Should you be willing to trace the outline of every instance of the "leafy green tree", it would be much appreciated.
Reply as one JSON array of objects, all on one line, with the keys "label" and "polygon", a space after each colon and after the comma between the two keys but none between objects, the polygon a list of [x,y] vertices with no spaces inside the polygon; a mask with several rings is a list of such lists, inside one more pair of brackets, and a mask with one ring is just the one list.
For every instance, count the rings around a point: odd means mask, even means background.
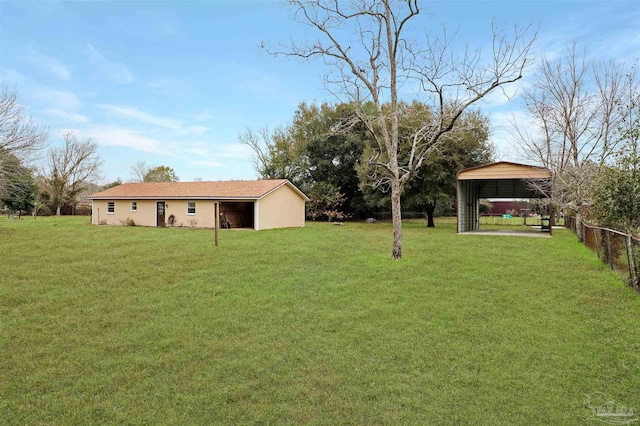
[{"label": "leafy green tree", "polygon": [[310,188],[308,184],[308,169],[306,151],[307,139],[294,137],[292,126],[278,128],[273,131],[263,128],[257,131],[246,129],[239,137],[240,142],[250,147],[254,152],[254,166],[261,179],[287,179],[304,192],[308,192]]},{"label": "leafy green tree", "polygon": [[180,181],[173,169],[167,166],[158,166],[149,170],[144,176],[144,182],[175,182]]},{"label": "leafy green tree", "polygon": [[624,91],[617,101],[617,108],[621,118],[618,122],[615,130],[617,137],[617,141],[623,145],[613,165],[607,166],[598,178],[593,194],[592,213],[600,223],[623,231],[629,234],[640,232],[640,87],[636,80],[636,71],[634,66],[627,75],[625,79]]},{"label": "leafy green tree", "polygon": [[33,178],[30,173],[24,173],[22,174],[14,175],[7,179],[7,184],[0,201],[9,211],[17,212],[20,217],[22,211],[31,212],[35,205],[35,199],[37,190],[37,186]]},{"label": "leafy green tree", "polygon": [[122,184],[122,180],[119,178],[114,181],[110,183],[108,183],[102,186],[100,190],[105,190],[113,187],[118,186]]},{"label": "leafy green tree", "polygon": [[325,103],[320,105],[308,105],[303,104],[299,107],[293,122],[294,134],[299,138],[304,138],[307,142],[307,154],[308,173],[311,184],[318,182],[326,182],[336,187],[344,195],[345,201],[343,205],[344,212],[351,217],[364,217],[368,211],[364,193],[360,190],[358,174],[356,168],[361,163],[363,148],[366,143],[367,131],[357,119],[353,105],[347,104],[330,105]]},{"label": "leafy green tree", "polygon": [[606,168],[602,174],[596,187],[593,203],[593,215],[604,225],[632,234],[640,231],[640,153],[636,150],[630,150],[622,156],[614,166]]},{"label": "leafy green tree", "polygon": [[637,68],[638,60],[627,74],[625,80],[625,84],[622,96],[617,100],[617,104],[621,117],[617,130],[618,139],[624,144],[624,148],[632,153],[636,153],[640,152],[640,85],[637,80]]},{"label": "leafy green tree", "polygon": [[345,198],[344,210],[349,215],[362,216],[366,207],[363,193],[359,187],[359,180],[355,167],[360,161],[364,144],[362,135],[366,135],[366,128],[357,121],[353,105],[346,104],[332,105],[325,103],[319,105],[302,103],[298,107],[290,124],[271,132],[266,129],[255,131],[249,129],[240,135],[240,142],[251,147],[255,154],[254,165],[261,178],[269,179],[286,178],[305,192],[310,192],[315,182],[326,182],[338,188]]},{"label": "leafy green tree", "polygon": [[[461,115],[453,129],[442,137],[441,143],[428,151],[421,168],[405,186],[402,198],[402,208],[419,209],[425,213],[428,227],[435,226],[433,218],[436,209],[439,205],[452,204],[456,193],[456,176],[458,171],[465,168],[488,163],[493,159],[493,147],[488,143],[489,131],[489,123],[487,118],[478,111],[467,111]],[[375,139],[368,139],[363,154],[363,160],[358,169],[362,189],[370,206],[388,210],[391,202],[390,192],[384,190],[388,175],[384,168],[372,166],[374,161],[387,162],[386,153],[375,143]],[[409,162],[414,152],[410,135],[416,132],[416,128],[434,115],[428,105],[415,101],[411,103],[400,103],[399,132],[402,142],[399,148],[398,161]]]},{"label": "leafy green tree", "polygon": [[11,177],[22,174],[25,172],[22,162],[19,158],[10,151],[4,148],[0,147],[0,197],[2,197],[7,188],[7,182]]},{"label": "leafy green tree", "polygon": [[341,211],[341,207],[344,201],[344,194],[340,193],[339,189],[335,186],[327,182],[315,182],[311,190],[309,196],[310,200],[307,211],[308,212],[308,216],[315,220],[322,217],[326,217],[330,223],[334,219],[340,220],[345,218],[345,214]]},{"label": "leafy green tree", "polygon": [[405,205],[408,207],[421,209],[426,215],[428,227],[435,227],[434,214],[439,204],[453,204],[456,194],[456,178],[459,171],[466,168],[490,163],[493,158],[493,148],[489,143],[489,119],[478,111],[471,111],[462,116],[454,129],[444,137],[443,143],[439,149],[432,151],[425,161],[425,166],[413,181],[409,183],[405,189],[404,198]]}]

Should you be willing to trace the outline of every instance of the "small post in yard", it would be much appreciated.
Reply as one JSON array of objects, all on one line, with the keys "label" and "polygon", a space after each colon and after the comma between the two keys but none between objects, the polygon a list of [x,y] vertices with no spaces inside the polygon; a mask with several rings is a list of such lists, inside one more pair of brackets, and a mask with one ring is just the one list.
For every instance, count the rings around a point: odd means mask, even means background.
[{"label": "small post in yard", "polygon": [[215,243],[215,247],[218,247],[218,239],[219,219],[219,202],[214,202],[214,232],[215,238],[214,236]]},{"label": "small post in yard", "polygon": [[606,239],[607,253],[607,259],[612,270],[614,269],[614,267],[612,255],[612,249],[610,237],[610,232],[607,230],[605,230]]},{"label": "small post in yard", "polygon": [[629,276],[630,283],[633,289],[637,286],[638,281],[637,281],[635,265],[633,253],[633,247],[632,234],[626,234],[625,238],[626,240],[626,249],[628,262]]}]

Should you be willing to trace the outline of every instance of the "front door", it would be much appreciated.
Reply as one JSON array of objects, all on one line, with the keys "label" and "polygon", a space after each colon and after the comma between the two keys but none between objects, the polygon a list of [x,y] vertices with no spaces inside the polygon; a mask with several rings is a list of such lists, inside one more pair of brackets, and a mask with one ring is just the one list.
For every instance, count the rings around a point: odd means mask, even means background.
[{"label": "front door", "polygon": [[165,225],[165,202],[157,202],[157,226],[160,227],[164,227]]}]

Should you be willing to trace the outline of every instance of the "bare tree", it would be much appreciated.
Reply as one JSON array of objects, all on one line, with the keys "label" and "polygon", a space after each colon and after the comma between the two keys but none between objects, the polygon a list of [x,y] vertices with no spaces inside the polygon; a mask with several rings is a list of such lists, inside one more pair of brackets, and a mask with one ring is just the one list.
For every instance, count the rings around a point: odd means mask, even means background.
[{"label": "bare tree", "polygon": [[[577,53],[575,44],[568,48],[564,57],[558,61],[542,60],[531,88],[524,94],[524,102],[534,125],[513,122],[513,134],[523,148],[527,159],[551,169],[554,178],[550,187],[538,188],[551,197],[553,203],[558,207],[575,211],[578,224],[582,221],[590,201],[591,188],[602,169],[618,150],[620,139],[617,135],[623,116],[618,104],[625,90],[626,81],[624,69],[618,64],[611,63],[595,65],[587,62],[584,54]],[[581,226],[577,226],[578,236],[582,241]]]},{"label": "bare tree", "polygon": [[131,182],[145,182],[145,176],[148,174],[152,167],[143,161],[139,161],[135,163],[135,164],[131,166],[130,172],[131,174],[130,178]]},{"label": "bare tree", "polygon": [[[487,58],[480,50],[467,49],[458,56],[452,53],[452,41],[445,28],[440,36],[426,35],[423,44],[410,40],[408,26],[420,12],[417,0],[409,0],[393,2],[387,0],[377,1],[356,0],[343,4],[335,0],[289,1],[296,7],[298,19],[319,33],[320,39],[302,44],[292,40],[283,50],[270,50],[274,55],[282,54],[304,59],[321,58],[334,72],[327,75],[326,81],[328,89],[347,96],[361,106],[370,100],[375,108],[369,113],[361,108],[360,117],[370,130],[379,147],[378,153],[367,159],[378,170],[382,170],[376,184],[390,187],[394,239],[391,258],[400,259],[402,254],[401,194],[405,185],[412,179],[423,164],[426,157],[442,140],[442,136],[452,130],[456,122],[466,109],[492,92],[521,78],[523,70],[529,61],[529,54],[534,37],[530,32],[530,27],[521,28],[515,27],[511,39],[493,25],[493,45]],[[399,88],[416,88],[435,115],[435,120],[430,117],[410,134],[402,135],[409,142],[410,150],[406,162],[399,161],[398,155],[401,145],[399,129]]]},{"label": "bare tree", "polygon": [[24,108],[17,98],[17,93],[6,88],[3,88],[0,98],[0,148],[16,156],[22,160],[25,160],[32,154],[43,149],[47,136],[46,130],[36,125],[32,118],[24,115]]},{"label": "bare tree", "polygon": [[239,135],[239,141],[248,146],[255,152],[254,167],[262,179],[287,179],[299,187],[304,186],[308,165],[306,153],[306,139],[293,137],[292,128],[279,128],[270,132],[268,128],[263,128],[256,131],[248,129]]},{"label": "bare tree", "polygon": [[43,149],[47,136],[46,130],[36,125],[32,118],[24,115],[24,107],[19,101],[16,92],[3,87],[0,97],[0,192],[9,177],[17,173],[31,158],[34,154]]},{"label": "bare tree", "polygon": [[98,145],[89,138],[82,141],[77,138],[73,132],[69,132],[63,135],[65,142],[64,146],[50,148],[48,154],[45,175],[45,191],[49,193],[50,199],[56,208],[56,215],[60,215],[62,206],[66,203],[74,204],[76,197],[84,188],[86,183],[91,179],[97,179],[102,162],[97,154]]}]

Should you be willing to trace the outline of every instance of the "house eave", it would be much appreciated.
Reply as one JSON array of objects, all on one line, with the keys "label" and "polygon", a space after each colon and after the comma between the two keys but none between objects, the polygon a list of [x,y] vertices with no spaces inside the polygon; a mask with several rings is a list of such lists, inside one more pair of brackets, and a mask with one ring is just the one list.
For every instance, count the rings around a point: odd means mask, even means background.
[{"label": "house eave", "polygon": [[111,196],[89,197],[86,199],[93,200],[209,200],[213,201],[236,200],[247,200],[254,201],[259,199],[261,197],[249,196],[164,196],[158,195],[160,196]]}]

